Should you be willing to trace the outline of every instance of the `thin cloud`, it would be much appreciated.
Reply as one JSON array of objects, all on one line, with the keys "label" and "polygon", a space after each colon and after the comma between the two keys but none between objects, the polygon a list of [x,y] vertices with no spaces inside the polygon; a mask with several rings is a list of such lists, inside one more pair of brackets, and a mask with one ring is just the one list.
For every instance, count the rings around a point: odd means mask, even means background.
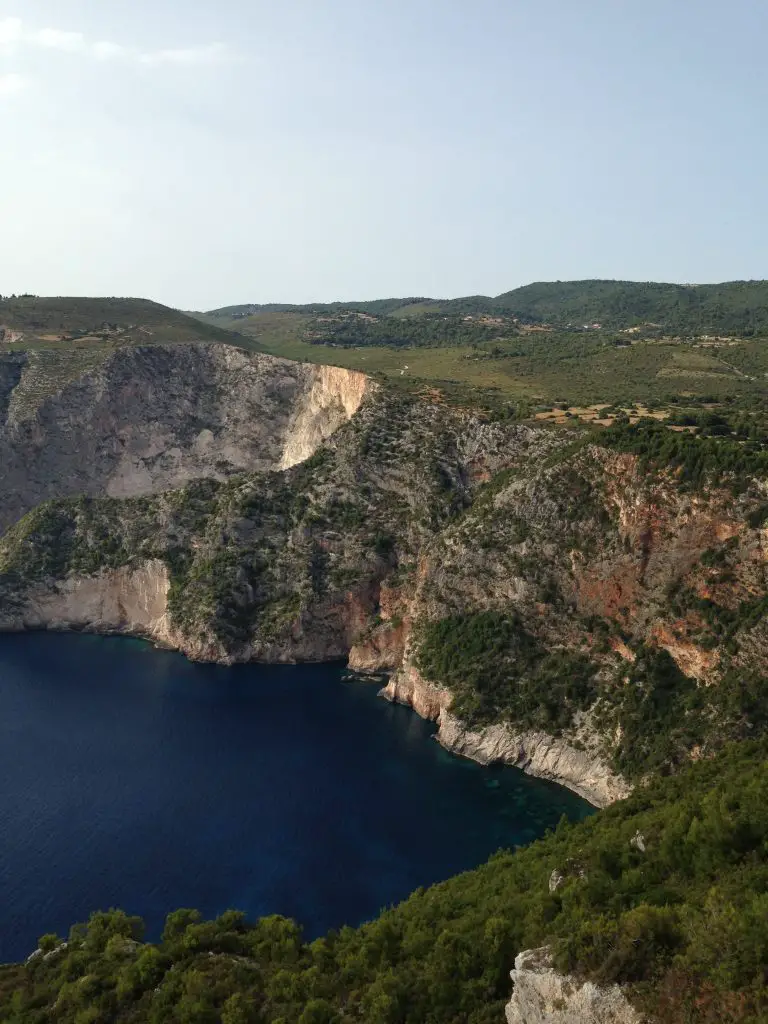
[{"label": "thin cloud", "polygon": [[66,52],[82,52],[86,47],[86,39],[81,32],[66,31],[50,28],[46,28],[23,36],[24,40],[34,45],[49,49],[60,50]]},{"label": "thin cloud", "polygon": [[0,20],[0,51],[6,52],[15,48],[23,38],[23,23],[20,18],[8,17]]},{"label": "thin cloud", "polygon": [[90,41],[80,32],[48,27],[33,30],[27,29],[20,18],[8,17],[0,20],[0,53],[12,53],[24,46],[74,54],[86,55],[103,62],[116,60],[153,66],[196,66],[217,64],[232,58],[232,54],[224,44],[217,42],[181,48],[165,48],[154,51],[143,51],[108,40]]},{"label": "thin cloud", "polygon": [[27,80],[22,75],[15,73],[0,74],[0,98],[8,97],[16,95],[24,90],[28,84]]},{"label": "thin cloud", "polygon": [[107,41],[100,41],[90,45],[90,50],[93,56],[98,60],[104,61],[119,58],[130,57],[130,51],[122,45]]}]

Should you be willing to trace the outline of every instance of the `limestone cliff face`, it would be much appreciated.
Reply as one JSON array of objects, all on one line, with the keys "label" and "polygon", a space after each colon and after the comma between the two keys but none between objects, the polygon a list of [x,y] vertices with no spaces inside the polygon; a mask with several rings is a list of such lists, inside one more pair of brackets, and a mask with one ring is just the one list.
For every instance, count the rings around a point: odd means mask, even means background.
[{"label": "limestone cliff face", "polygon": [[297,399],[284,446],[279,468],[286,469],[303,461],[314,453],[323,441],[333,433],[341,423],[351,418],[358,410],[371,382],[363,373],[325,365],[313,367],[314,377],[311,388]]},{"label": "limestone cliff face", "polygon": [[400,671],[395,673],[381,692],[386,699],[410,707],[423,718],[440,724],[444,714],[448,713],[452,698],[450,692],[445,688],[436,686],[424,680],[413,665],[407,665]]},{"label": "limestone cliff face", "polygon": [[505,764],[515,766],[536,777],[552,780],[567,787],[597,807],[603,807],[630,794],[630,787],[598,756],[576,748],[563,739],[558,739],[540,731],[521,731],[504,724],[498,724],[479,730],[470,730],[450,712],[452,696],[448,690],[433,685],[423,679],[412,663],[393,676],[381,694],[391,701],[411,706],[421,717],[438,723],[437,740],[449,751],[484,764]]},{"label": "limestone cliff face", "polygon": [[629,785],[612,771],[601,757],[576,748],[563,739],[554,737],[541,731],[520,731],[504,724],[497,724],[478,731],[468,731],[458,719],[444,713],[441,719],[439,737],[441,743],[454,752],[485,764],[500,763],[513,765],[536,777],[547,779],[566,786],[597,807],[603,807],[627,796],[631,790]]},{"label": "limestone cliff face", "polygon": [[405,588],[388,585],[384,580],[380,586],[378,594],[378,611],[380,622],[359,632],[355,637],[349,655],[349,666],[351,670],[363,673],[377,673],[395,671],[402,663],[408,638],[412,624],[408,612],[409,603]]},{"label": "limestone cliff face", "polygon": [[524,951],[517,956],[514,969],[511,973],[514,985],[513,995],[505,1010],[507,1024],[641,1024],[642,1019],[617,985],[598,986],[591,982],[583,983],[568,975],[562,975],[554,970],[548,948]]},{"label": "limestone cliff face", "polygon": [[36,505],[50,498],[78,494],[126,497],[156,493],[204,477],[223,479],[238,473],[277,469],[302,461],[356,412],[370,384],[364,375],[342,369],[302,364],[213,343],[118,348],[106,361],[39,402],[14,403],[14,396],[23,389],[31,364],[18,356],[0,358],[0,460],[4,473],[4,487],[0,502],[0,533]]},{"label": "limestone cliff face", "polygon": [[300,616],[287,634],[279,638],[234,646],[224,644],[212,634],[180,628],[172,623],[169,607],[170,576],[166,564],[154,558],[140,566],[104,570],[95,575],[71,575],[62,580],[49,580],[28,590],[23,603],[15,607],[8,605],[0,610],[0,632],[18,632],[38,630],[77,631],[143,637],[161,646],[177,650],[196,661],[231,665],[255,660],[267,663],[319,662],[345,659],[355,636],[370,617],[375,598],[370,587],[320,602]]},{"label": "limestone cliff face", "polygon": [[83,630],[91,632],[118,633],[145,637],[163,645],[178,647],[179,638],[168,621],[167,598],[170,583],[167,568],[160,560],[152,560],[138,568],[124,568],[104,571],[95,576],[75,577],[32,588],[23,607],[3,616],[0,626],[3,631],[19,631],[41,629],[66,630]]},{"label": "limestone cliff face", "polygon": [[[768,672],[766,489],[757,479],[735,496],[727,488],[677,488],[671,473],[641,471],[636,458],[593,446],[573,449],[568,434],[507,422],[489,422],[470,412],[398,395],[348,371],[297,364],[210,345],[122,350],[19,421],[7,411],[0,452],[7,483],[0,505],[6,523],[34,502],[55,494],[118,495],[114,498],[61,500],[40,506],[0,537],[0,628],[99,628],[149,635],[197,659],[220,662],[348,660],[355,671],[395,673],[384,693],[438,723],[438,738],[448,749],[485,763],[497,760],[562,783],[600,807],[627,794],[619,769],[640,780],[655,737],[636,733],[654,714],[655,659],[666,650],[685,677],[680,693],[701,686],[705,710],[688,701],[671,717],[689,720],[679,733],[661,721],[666,769],[752,731],[749,701],[734,705],[732,669]],[[474,707],[461,678],[446,668],[458,700],[452,711],[451,691],[419,676],[422,637],[448,619],[475,627],[487,611],[515,625],[493,665],[496,692],[484,695],[483,728],[467,728],[457,709]],[[142,571],[165,581],[152,603],[135,596]],[[19,357],[0,374],[0,386],[13,393],[27,366]]]}]

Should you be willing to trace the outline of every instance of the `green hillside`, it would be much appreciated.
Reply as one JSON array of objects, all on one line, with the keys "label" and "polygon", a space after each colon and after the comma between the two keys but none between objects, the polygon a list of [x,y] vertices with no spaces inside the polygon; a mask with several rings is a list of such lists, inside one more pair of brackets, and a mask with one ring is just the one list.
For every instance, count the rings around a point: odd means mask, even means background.
[{"label": "green hillside", "polygon": [[248,339],[242,344],[288,358],[339,365],[381,375],[406,390],[436,389],[467,404],[501,405],[523,401],[534,407],[607,405],[671,407],[704,401],[759,408],[765,402],[768,379],[768,280],[694,285],[593,280],[530,284],[495,297],[473,296],[449,300],[410,298],[300,305],[276,304],[231,306],[196,315],[207,324],[224,327]]},{"label": "green hillside", "polygon": [[571,282],[535,283],[498,296],[493,302],[496,310],[509,311],[538,322],[549,322],[557,326],[599,323],[604,327],[620,329],[650,322],[670,331],[695,334],[715,332],[750,336],[755,333],[768,333],[768,281],[743,281],[706,285],[695,285],[591,280]]},{"label": "green hillside", "polygon": [[295,304],[268,303],[264,304],[244,304],[223,307],[205,312],[204,316],[217,319],[234,319],[261,313],[289,313],[315,315],[345,311],[364,312],[384,316],[394,315],[403,309],[417,308],[422,304],[433,304],[434,300],[420,297],[396,298],[365,301]]},{"label": "green hillside", "polygon": [[81,341],[119,343],[165,343],[189,341],[237,341],[231,333],[163,305],[145,299],[125,298],[50,297],[22,296],[0,298],[0,329],[22,335],[18,342],[22,347]]},{"label": "green hillside", "polygon": [[452,299],[409,298],[296,305],[286,304],[249,304],[210,310],[205,316],[222,320],[243,318],[260,313],[293,313],[307,315],[324,315],[347,311],[367,313],[378,316],[404,316],[434,313],[509,315],[528,323],[547,323],[557,327],[580,327],[598,322],[603,328],[620,329],[650,323],[669,331],[693,334],[718,332],[746,336],[768,332],[768,281],[740,281],[718,284],[692,285],[604,280],[586,280],[567,282],[539,282],[515,289],[495,297],[474,296]]}]

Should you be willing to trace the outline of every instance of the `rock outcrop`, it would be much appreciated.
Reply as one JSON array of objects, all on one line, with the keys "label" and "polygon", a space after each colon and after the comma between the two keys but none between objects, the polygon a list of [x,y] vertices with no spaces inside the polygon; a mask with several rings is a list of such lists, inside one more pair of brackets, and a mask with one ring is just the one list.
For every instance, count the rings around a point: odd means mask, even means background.
[{"label": "rock outcrop", "polygon": [[166,565],[158,560],[152,560],[137,568],[122,567],[112,570],[105,570],[94,576],[69,577],[56,583],[30,589],[24,606],[3,616],[0,627],[3,631],[18,631],[42,629],[87,631],[98,633],[117,633],[144,637],[164,646],[179,647],[179,636],[169,623],[167,598],[170,582]]},{"label": "rock outcrop", "polygon": [[320,365],[312,366],[313,380],[310,388],[296,400],[294,413],[290,422],[279,467],[286,470],[310,457],[329,436],[344,422],[350,419],[358,410],[367,390],[371,387],[371,380],[362,373],[337,367]]},{"label": "rock outcrop", "polygon": [[628,795],[631,790],[627,783],[611,769],[601,757],[576,748],[567,742],[540,731],[519,731],[502,722],[480,730],[470,730],[450,712],[452,697],[448,690],[435,686],[424,680],[412,664],[394,675],[381,694],[388,699],[411,707],[422,717],[438,724],[437,740],[449,751],[484,764],[506,764],[520,768],[528,774],[562,784],[598,807],[603,807]]},{"label": "rock outcrop", "polygon": [[34,506],[48,499],[77,494],[128,497],[157,493],[202,478],[225,479],[234,474],[283,468],[303,460],[355,413],[372,383],[362,373],[253,354],[222,344],[182,344],[120,348],[95,368],[36,403],[28,398],[22,406],[13,397],[24,389],[27,375],[34,373],[34,360],[14,354],[0,358],[0,460],[5,484],[0,499],[0,534]]},{"label": "rock outcrop", "polygon": [[378,596],[378,622],[362,630],[355,638],[349,654],[349,668],[353,671],[363,673],[392,672],[401,667],[412,625],[409,610],[409,597],[406,587],[392,586],[384,579],[380,584]]},{"label": "rock outcrop", "polygon": [[617,985],[599,986],[591,982],[581,982],[572,976],[559,974],[553,967],[548,947],[524,951],[516,957],[514,970],[510,973],[514,984],[513,995],[505,1010],[507,1024],[641,1024],[642,1019]]}]

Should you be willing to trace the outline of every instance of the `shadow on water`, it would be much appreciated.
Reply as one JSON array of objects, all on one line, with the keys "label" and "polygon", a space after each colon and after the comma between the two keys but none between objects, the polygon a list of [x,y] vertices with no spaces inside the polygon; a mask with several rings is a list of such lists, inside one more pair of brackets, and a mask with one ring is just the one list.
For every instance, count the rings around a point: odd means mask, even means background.
[{"label": "shadow on water", "polygon": [[0,637],[0,810],[3,846],[0,873],[0,962],[26,956],[42,931],[63,930],[95,909],[119,906],[145,917],[151,938],[158,935],[165,913],[180,906],[197,906],[208,916],[236,906],[252,916],[279,912],[299,919],[310,937],[346,923],[357,924],[416,889],[482,863],[496,849],[531,842],[565,815],[577,820],[592,810],[571,792],[511,769],[488,769],[450,755],[432,740],[435,729],[407,709],[379,700],[376,685],[344,680],[342,665],[218,667],[192,664],[178,654],[156,650],[141,641],[80,635],[27,634]]}]

